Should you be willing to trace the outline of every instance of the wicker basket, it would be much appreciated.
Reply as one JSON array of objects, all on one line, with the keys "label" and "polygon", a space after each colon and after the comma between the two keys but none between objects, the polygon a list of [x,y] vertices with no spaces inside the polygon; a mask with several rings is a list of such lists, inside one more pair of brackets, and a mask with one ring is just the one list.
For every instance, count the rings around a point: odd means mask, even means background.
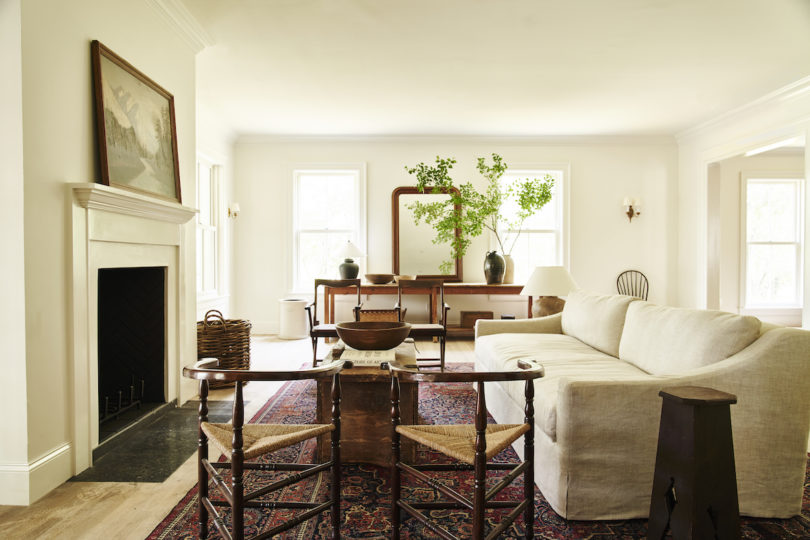
[{"label": "wicker basket", "polygon": [[[209,310],[206,314],[204,320],[197,322],[197,358],[217,358],[221,369],[250,369],[250,335],[251,323],[245,320],[229,319],[224,319],[220,311],[216,310]],[[234,383],[209,382],[211,388],[219,388],[233,385]]]}]

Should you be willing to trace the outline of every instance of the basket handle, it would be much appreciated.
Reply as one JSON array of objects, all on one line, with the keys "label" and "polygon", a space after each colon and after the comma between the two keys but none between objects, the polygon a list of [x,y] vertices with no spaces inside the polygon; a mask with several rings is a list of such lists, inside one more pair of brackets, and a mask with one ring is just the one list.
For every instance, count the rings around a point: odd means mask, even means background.
[{"label": "basket handle", "polygon": [[[217,324],[225,325],[225,321],[223,316],[220,311],[215,309],[210,309],[205,315],[203,322],[205,327],[213,326],[213,324]],[[208,321],[213,320],[213,323]]]}]

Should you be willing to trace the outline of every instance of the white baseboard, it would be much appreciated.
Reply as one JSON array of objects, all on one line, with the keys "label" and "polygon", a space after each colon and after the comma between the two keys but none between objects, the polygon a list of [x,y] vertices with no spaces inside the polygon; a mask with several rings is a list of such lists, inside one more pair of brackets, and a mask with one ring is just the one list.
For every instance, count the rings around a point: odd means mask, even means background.
[{"label": "white baseboard", "polygon": [[0,485],[4,486],[0,494],[0,505],[6,505],[25,506],[29,504],[29,472],[27,464],[0,464]]},{"label": "white baseboard", "polygon": [[4,488],[0,493],[0,505],[6,505],[27,506],[39,499],[69,479],[72,475],[72,468],[71,447],[69,443],[65,443],[31,463],[5,464],[0,464],[0,483]]}]

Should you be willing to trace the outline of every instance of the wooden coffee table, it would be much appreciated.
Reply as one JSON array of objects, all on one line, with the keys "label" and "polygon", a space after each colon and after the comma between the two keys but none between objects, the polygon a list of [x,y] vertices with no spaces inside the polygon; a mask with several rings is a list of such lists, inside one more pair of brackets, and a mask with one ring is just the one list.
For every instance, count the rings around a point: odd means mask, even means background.
[{"label": "wooden coffee table", "polygon": [[[390,398],[391,378],[388,370],[377,367],[352,367],[341,372],[340,377],[342,394],[341,405],[341,461],[354,463],[358,462],[389,466],[391,458],[391,403]],[[401,420],[402,424],[417,424],[418,396],[418,383],[400,384],[400,400]],[[331,418],[331,380],[318,380],[316,423],[328,423]],[[407,364],[416,362],[416,351],[413,342],[405,342],[397,348],[396,357],[399,362]],[[329,458],[330,438],[326,435],[318,438],[317,457],[322,462]],[[416,445],[403,439],[402,458],[406,461],[415,461]]]}]

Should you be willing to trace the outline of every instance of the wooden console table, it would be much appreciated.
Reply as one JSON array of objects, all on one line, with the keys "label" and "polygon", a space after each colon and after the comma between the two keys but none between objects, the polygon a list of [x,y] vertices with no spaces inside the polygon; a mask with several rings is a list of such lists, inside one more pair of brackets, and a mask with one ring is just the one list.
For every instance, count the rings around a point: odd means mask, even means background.
[{"label": "wooden console table", "polygon": [[[495,284],[491,285],[482,283],[445,282],[444,287],[445,296],[456,295],[519,295],[524,285],[510,284]],[[356,290],[352,287],[340,288],[325,287],[324,300],[324,323],[328,324],[335,321],[335,295],[355,294]],[[437,306],[439,295],[439,288],[426,289],[403,289],[403,294],[418,294],[429,295],[429,305],[430,321],[434,323],[438,321]],[[397,295],[397,285],[393,283],[381,285],[369,284],[361,284],[361,295]],[[472,336],[472,329],[455,326],[448,326],[448,336]],[[532,315],[532,297],[529,295],[527,315],[530,319]]]}]

